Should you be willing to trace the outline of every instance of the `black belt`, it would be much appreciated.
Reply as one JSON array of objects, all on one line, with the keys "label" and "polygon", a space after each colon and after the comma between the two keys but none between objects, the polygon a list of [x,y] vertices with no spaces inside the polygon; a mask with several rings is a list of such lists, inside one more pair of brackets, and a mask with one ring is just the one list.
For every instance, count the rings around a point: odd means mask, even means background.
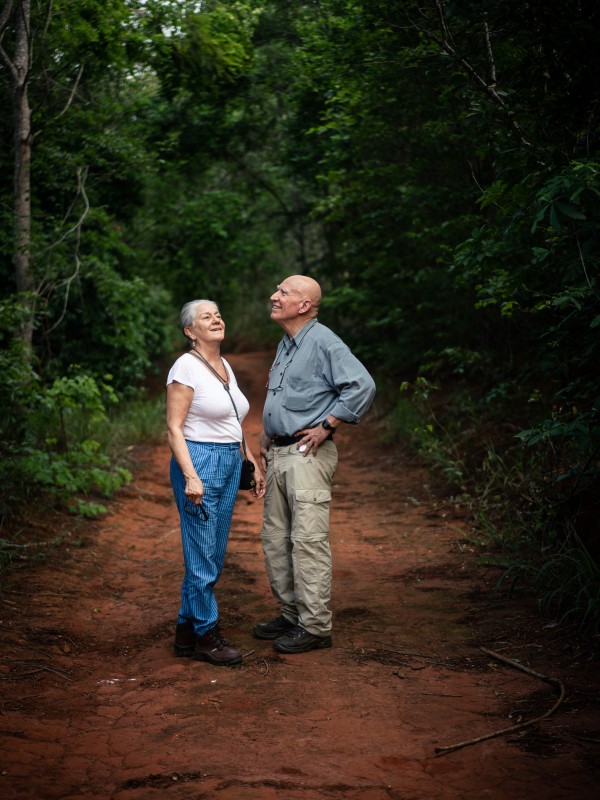
[{"label": "black belt", "polygon": [[[278,447],[289,446],[298,442],[302,440],[303,436],[273,436],[272,439],[273,444]],[[333,440],[333,436],[331,432],[325,441],[329,440]]]},{"label": "black belt", "polygon": [[288,446],[298,442],[304,437],[301,436],[273,436],[272,441],[275,446]]}]

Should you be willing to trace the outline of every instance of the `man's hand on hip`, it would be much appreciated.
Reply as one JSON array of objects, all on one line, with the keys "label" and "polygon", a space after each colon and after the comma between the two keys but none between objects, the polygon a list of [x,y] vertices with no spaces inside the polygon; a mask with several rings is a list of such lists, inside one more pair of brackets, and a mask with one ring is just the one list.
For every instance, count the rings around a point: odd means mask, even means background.
[{"label": "man's hand on hip", "polygon": [[301,452],[304,457],[312,453],[316,455],[319,447],[325,440],[329,438],[331,431],[325,429],[320,424],[313,428],[308,428],[297,431],[294,435],[303,437],[296,445],[297,449]]}]

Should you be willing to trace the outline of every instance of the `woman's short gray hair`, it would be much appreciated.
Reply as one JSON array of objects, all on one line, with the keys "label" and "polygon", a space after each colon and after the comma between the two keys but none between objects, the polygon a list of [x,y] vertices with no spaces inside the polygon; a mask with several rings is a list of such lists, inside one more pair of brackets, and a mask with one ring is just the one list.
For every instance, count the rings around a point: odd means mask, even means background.
[{"label": "woman's short gray hair", "polygon": [[193,324],[195,317],[195,307],[201,303],[210,303],[219,309],[218,305],[215,301],[207,299],[195,299],[184,304],[181,310],[180,317],[180,327],[185,336],[185,328],[189,327]]}]

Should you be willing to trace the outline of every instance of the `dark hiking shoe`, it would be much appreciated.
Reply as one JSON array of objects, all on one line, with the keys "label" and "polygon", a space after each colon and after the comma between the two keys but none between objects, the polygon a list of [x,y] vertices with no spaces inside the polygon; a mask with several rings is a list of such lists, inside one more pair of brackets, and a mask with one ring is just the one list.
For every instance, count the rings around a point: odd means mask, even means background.
[{"label": "dark hiking shoe", "polygon": [[232,646],[221,634],[217,626],[201,636],[196,638],[195,648],[193,652],[194,659],[207,661],[215,665],[234,665],[239,664],[243,661],[241,653]]},{"label": "dark hiking shoe", "polygon": [[296,624],[281,616],[267,622],[257,623],[253,629],[253,633],[256,638],[262,639],[273,640],[279,637],[294,628]]},{"label": "dark hiking shoe", "polygon": [[176,655],[182,657],[192,657],[196,642],[196,636],[194,630],[193,624],[190,619],[183,623],[178,623],[176,626],[174,649]]},{"label": "dark hiking shoe", "polygon": [[292,628],[288,633],[278,637],[274,642],[274,648],[280,652],[292,654],[307,652],[314,649],[320,649],[332,647],[332,639],[330,635],[322,636],[317,636],[310,633],[299,625]]}]

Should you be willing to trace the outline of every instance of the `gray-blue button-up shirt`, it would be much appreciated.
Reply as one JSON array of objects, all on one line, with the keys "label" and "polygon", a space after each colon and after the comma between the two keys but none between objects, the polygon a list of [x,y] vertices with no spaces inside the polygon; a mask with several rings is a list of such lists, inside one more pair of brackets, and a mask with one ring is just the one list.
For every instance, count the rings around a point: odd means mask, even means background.
[{"label": "gray-blue button-up shirt", "polygon": [[328,328],[315,319],[308,323],[292,338],[286,334],[280,343],[269,375],[263,418],[264,431],[268,437],[291,435],[305,428],[315,427],[329,415],[348,423],[357,423],[370,406],[375,396],[375,383],[368,372],[343,341]]}]

